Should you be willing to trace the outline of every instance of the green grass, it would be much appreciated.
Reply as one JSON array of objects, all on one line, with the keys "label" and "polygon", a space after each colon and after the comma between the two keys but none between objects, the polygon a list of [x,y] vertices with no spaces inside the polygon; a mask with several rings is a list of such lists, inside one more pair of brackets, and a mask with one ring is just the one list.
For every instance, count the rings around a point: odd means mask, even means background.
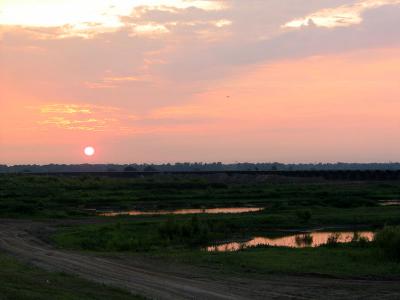
[{"label": "green grass", "polygon": [[[389,259],[374,243],[357,243],[327,247],[296,249],[268,247],[261,247],[234,252],[222,253],[206,252],[200,249],[219,240],[276,234],[270,231],[276,227],[298,229],[305,228],[307,224],[293,211],[276,212],[252,213],[240,215],[207,215],[196,217],[182,215],[170,217],[162,216],[135,218],[121,218],[113,223],[76,226],[61,229],[52,237],[58,246],[69,249],[109,252],[119,252],[134,253],[184,263],[199,265],[229,273],[265,275],[271,273],[304,274],[317,274],[347,276],[378,276],[393,277],[400,276],[400,262]],[[399,208],[376,207],[372,209],[361,208],[343,209],[323,209],[312,211],[314,225],[351,224],[357,219],[361,224],[382,226],[390,221],[399,220]],[[204,230],[208,233],[193,241],[193,236]],[[193,219],[197,220],[198,225],[193,225]]]},{"label": "green grass", "polygon": [[6,255],[0,253],[0,300],[46,300],[50,299],[55,300],[98,300],[102,299],[113,300],[125,300],[130,299],[134,300],[145,299],[139,296],[134,296],[126,291],[117,288],[109,287],[87,281],[78,277],[61,273],[48,272],[32,266],[25,265]]},{"label": "green grass", "polygon": [[375,239],[376,244],[380,248],[382,252],[386,257],[396,261],[400,262],[400,226],[387,226],[382,230],[381,230],[376,234]]},{"label": "green grass", "polygon": [[85,175],[74,177],[1,174],[0,179],[0,216],[15,217],[60,217],[83,216],[88,215],[83,208],[96,208],[107,207],[121,209],[135,208],[146,209],[184,208],[224,206],[258,205],[278,209],[289,207],[331,207],[340,208],[371,207],[378,206],[377,200],[400,199],[400,182],[340,182],[336,181],[304,182],[297,180],[286,179],[282,182],[272,182],[266,178],[261,180],[244,176],[231,179],[220,179],[204,176],[197,176],[169,175],[140,178],[113,178],[89,176]]},{"label": "green grass", "polygon": [[348,277],[376,277],[400,278],[400,263],[387,259],[374,247],[370,245],[363,247],[352,245],[339,245],[335,247],[325,247],[296,249],[279,247],[261,247],[233,252],[215,252],[209,253],[202,251],[171,252],[167,254],[160,254],[160,257],[181,263],[192,264],[218,270],[225,273],[264,275],[273,273],[288,274],[315,274]]},{"label": "green grass", "polygon": [[200,218],[196,216],[188,217],[182,216],[176,219],[166,217],[153,219],[151,217],[146,221],[120,222],[104,225],[93,225],[75,226],[63,229],[53,236],[53,239],[57,245],[65,248],[81,250],[104,251],[132,251],[136,252],[159,251],[163,251],[167,248],[188,248],[201,246],[210,242],[225,238],[231,235],[233,229],[225,224],[225,222],[216,219]]},{"label": "green grass", "polygon": [[[258,235],[264,235],[278,229],[290,229],[297,230],[308,228],[347,226],[351,228],[360,225],[372,228],[378,228],[388,224],[400,224],[400,207],[375,207],[371,208],[359,207],[346,209],[332,208],[317,208],[309,209],[311,216],[310,220],[304,221],[303,217],[299,217],[298,210],[294,208],[283,210],[267,210],[263,212],[239,214],[200,215],[196,217],[190,215],[127,217],[117,217],[111,220],[111,223],[67,227],[59,230],[53,237],[54,241],[61,247],[81,250],[104,251],[132,251],[137,252],[152,251],[163,251],[167,248],[191,248],[206,245],[221,240],[236,238],[243,238]],[[197,225],[192,222],[197,219]]]},{"label": "green grass", "polygon": [[[343,276],[373,276],[400,277],[400,263],[386,257],[379,247],[372,243],[339,244],[333,247],[326,246],[315,248],[294,249],[281,247],[257,247],[234,252],[205,252],[200,245],[192,247],[181,240],[180,233],[175,240],[166,242],[157,235],[156,231],[148,230],[152,225],[139,229],[144,224],[135,227],[127,223],[122,225],[94,225],[70,228],[57,234],[55,238],[56,242],[64,248],[108,252],[112,253],[122,251],[129,253],[168,260],[174,262],[202,266],[225,273],[234,273],[240,275],[251,273],[258,275],[263,275],[273,273],[298,274],[317,274]],[[106,234],[103,241],[92,243],[100,233],[104,234],[109,229],[112,233]],[[134,243],[129,243],[134,238]]]},{"label": "green grass", "polygon": [[284,179],[279,182],[247,177],[220,179],[204,176],[177,176],[173,175],[138,178],[115,178],[84,176],[73,177],[51,176],[13,175],[0,175],[0,217],[57,218],[86,217],[90,215],[84,208],[146,209],[150,210],[159,209],[235,206],[251,205],[265,207],[265,211],[254,213],[218,215],[201,215],[196,222],[191,216],[182,215],[170,216],[154,216],[116,217],[108,223],[61,228],[52,238],[60,248],[106,252],[134,252],[140,255],[164,256],[168,259],[220,268],[233,272],[254,272],[262,274],[272,272],[303,273],[320,273],[334,275],[387,275],[400,273],[398,263],[386,260],[377,254],[376,246],[363,247],[341,246],[334,248],[302,249],[267,248],[251,249],[234,253],[206,253],[198,250],[203,246],[222,240],[260,236],[277,229],[296,229],[343,226],[349,227],[364,226],[375,228],[400,224],[400,207],[379,207],[379,200],[400,199],[400,181],[373,182],[312,181]]}]

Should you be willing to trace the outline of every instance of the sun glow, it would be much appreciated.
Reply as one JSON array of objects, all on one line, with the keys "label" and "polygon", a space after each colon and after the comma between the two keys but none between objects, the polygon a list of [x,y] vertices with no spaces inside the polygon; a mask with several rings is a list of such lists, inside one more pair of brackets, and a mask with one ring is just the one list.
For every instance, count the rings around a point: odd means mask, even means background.
[{"label": "sun glow", "polygon": [[90,146],[88,146],[84,148],[84,154],[87,156],[93,156],[95,152],[95,151],[94,147]]}]

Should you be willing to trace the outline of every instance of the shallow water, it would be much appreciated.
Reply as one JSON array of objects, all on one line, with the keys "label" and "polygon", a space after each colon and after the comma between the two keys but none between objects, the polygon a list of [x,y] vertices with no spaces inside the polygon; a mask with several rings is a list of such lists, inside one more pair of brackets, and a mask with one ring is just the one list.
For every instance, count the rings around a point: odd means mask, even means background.
[{"label": "shallow water", "polygon": [[[317,247],[327,243],[329,238],[334,235],[338,235],[337,242],[342,243],[346,243],[351,242],[354,236],[354,232],[334,232],[332,231],[328,232],[316,231],[314,232],[304,233],[281,237],[274,238],[260,237],[255,237],[245,242],[231,242],[207,247],[206,250],[211,252],[216,251],[226,252],[229,251],[235,251],[246,248],[261,245],[288,247],[294,248]],[[370,242],[373,238],[375,234],[371,231],[356,232],[361,237],[368,239]]]},{"label": "shallow water", "polygon": [[380,205],[383,206],[399,206],[400,204],[400,200],[382,200],[381,202],[380,200]]},{"label": "shallow water", "polygon": [[174,214],[174,215],[185,214],[234,214],[250,212],[257,212],[262,210],[265,208],[257,207],[230,207],[228,208],[220,208],[198,209],[187,209],[169,210],[147,211],[132,210],[128,211],[120,211],[104,212],[98,213],[98,215],[105,216],[114,216],[127,215],[131,216],[150,215],[163,215]]}]

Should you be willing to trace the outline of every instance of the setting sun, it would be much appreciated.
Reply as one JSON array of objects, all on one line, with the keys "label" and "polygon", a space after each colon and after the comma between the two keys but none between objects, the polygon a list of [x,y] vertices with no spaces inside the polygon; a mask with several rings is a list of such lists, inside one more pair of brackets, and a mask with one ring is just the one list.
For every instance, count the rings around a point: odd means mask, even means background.
[{"label": "setting sun", "polygon": [[89,146],[88,146],[84,148],[84,154],[87,156],[93,156],[95,152],[95,149],[93,147]]}]

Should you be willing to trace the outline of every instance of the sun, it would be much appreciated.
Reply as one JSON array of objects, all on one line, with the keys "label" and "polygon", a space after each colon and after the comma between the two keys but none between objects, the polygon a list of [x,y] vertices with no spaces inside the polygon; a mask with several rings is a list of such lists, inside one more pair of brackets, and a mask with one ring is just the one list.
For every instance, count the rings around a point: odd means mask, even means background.
[{"label": "sun", "polygon": [[87,156],[93,156],[95,152],[95,151],[94,147],[90,146],[88,146],[84,148],[84,154]]}]

